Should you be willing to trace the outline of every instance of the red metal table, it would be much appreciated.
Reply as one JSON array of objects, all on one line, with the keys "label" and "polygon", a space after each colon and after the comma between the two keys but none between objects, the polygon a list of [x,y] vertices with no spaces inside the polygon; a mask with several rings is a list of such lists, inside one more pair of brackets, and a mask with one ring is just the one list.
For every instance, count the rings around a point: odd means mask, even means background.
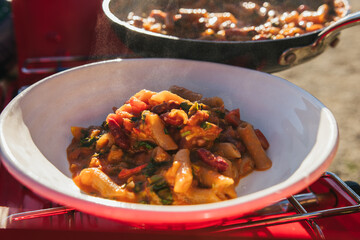
[{"label": "red metal table", "polygon": [[[18,239],[26,237],[28,239],[69,239],[74,238],[83,239],[116,238],[137,239],[141,238],[168,239],[182,239],[186,238],[209,239],[241,238],[252,239],[266,238],[287,239],[360,239],[360,205],[360,198],[340,179],[331,173],[326,173],[317,181],[307,188],[297,194],[286,199],[281,199],[273,205],[245,217],[220,223],[215,226],[192,230],[185,226],[176,228],[160,227],[156,230],[143,226],[131,226],[126,223],[100,218],[80,212],[68,207],[61,206],[37,195],[22,185],[8,173],[4,166],[0,164],[0,232],[0,239]],[[36,0],[12,0],[12,6],[17,53],[18,80],[6,84],[5,91],[0,91],[0,110],[23,88],[53,73],[92,61],[121,57],[135,57],[116,37],[101,10],[101,0],[79,0],[75,1],[67,0],[58,1]]]},{"label": "red metal table", "polygon": [[0,226],[3,230],[0,234],[12,233],[16,230],[26,232],[37,231],[41,230],[42,234],[59,234],[64,236],[70,232],[90,237],[100,234],[111,236],[121,235],[131,237],[139,237],[148,236],[160,238],[164,237],[189,237],[222,239],[227,238],[248,238],[253,239],[266,238],[289,239],[334,239],[338,237],[342,239],[360,239],[360,231],[358,227],[360,223],[360,197],[340,179],[332,173],[326,173],[317,181],[303,191],[290,197],[244,217],[234,220],[225,221],[217,225],[199,229],[191,229],[179,226],[175,228],[160,226],[156,229],[149,228],[141,225],[133,226],[126,223],[97,217],[77,211],[69,207],[63,207],[37,195],[22,185],[7,172],[3,165],[0,165]]}]

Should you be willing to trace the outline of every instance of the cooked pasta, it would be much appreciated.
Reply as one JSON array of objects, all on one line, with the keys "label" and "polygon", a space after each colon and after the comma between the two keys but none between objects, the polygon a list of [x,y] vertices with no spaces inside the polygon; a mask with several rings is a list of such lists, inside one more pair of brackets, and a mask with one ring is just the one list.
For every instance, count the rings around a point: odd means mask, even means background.
[{"label": "cooked pasta", "polygon": [[231,199],[237,196],[235,188],[241,179],[255,170],[267,170],[272,164],[266,153],[269,144],[262,132],[240,118],[240,109],[227,110],[221,98],[217,97],[203,98],[202,95],[181,87],[174,86],[168,91],[155,92],[147,90],[142,90],[135,94],[121,106],[113,108],[114,112],[108,114],[105,121],[100,126],[80,127],[71,127],[73,139],[67,150],[67,155],[74,181],[82,191],[95,196],[121,201],[149,204],[180,205],[209,203]]},{"label": "cooked pasta", "polygon": [[237,129],[237,130],[247,149],[249,153],[253,160],[254,160],[256,169],[261,170],[266,170],[270,168],[272,164],[271,160],[269,159],[264,150],[259,139],[251,125],[247,123],[242,123]]}]

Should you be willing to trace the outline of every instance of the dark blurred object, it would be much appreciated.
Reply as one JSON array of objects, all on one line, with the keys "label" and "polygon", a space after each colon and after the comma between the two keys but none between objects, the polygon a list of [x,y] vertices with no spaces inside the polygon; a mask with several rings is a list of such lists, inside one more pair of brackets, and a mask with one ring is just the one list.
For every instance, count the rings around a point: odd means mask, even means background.
[{"label": "dark blurred object", "polygon": [[356,182],[352,181],[346,181],[345,183],[357,194],[360,196],[360,184]]},{"label": "dark blurred object", "polygon": [[[104,0],[103,5],[104,12],[109,19],[122,42],[130,49],[143,57],[178,58],[189,59],[222,63],[254,69],[265,72],[273,73],[287,69],[296,65],[312,59],[324,52],[327,46],[335,45],[339,32],[344,29],[360,23],[360,13],[353,13],[356,15],[348,15],[335,23],[328,27],[294,37],[272,40],[242,41],[217,41],[181,38],[156,33],[132,26],[127,21],[127,17],[130,11],[140,16],[142,12],[149,11],[149,6],[157,4],[165,9],[169,1],[159,0],[151,0],[146,1],[147,5],[141,0],[126,1],[122,0]],[[348,0],[340,0],[344,5],[346,10],[346,14],[349,14],[349,5]]]},{"label": "dark blurred object", "polygon": [[11,10],[11,3],[5,0],[0,0],[0,78],[4,77],[10,70],[15,64],[16,60],[16,52],[14,36],[13,29],[13,24]]},{"label": "dark blurred object", "polygon": [[117,36],[113,33],[109,24],[101,9],[102,0],[63,0],[59,1],[39,0],[12,0],[11,3],[17,52],[18,78],[17,84],[18,88],[30,85],[45,77],[60,71],[87,63],[89,61],[95,61],[99,59],[110,58],[108,55],[122,56],[120,55],[127,51],[118,40]]}]

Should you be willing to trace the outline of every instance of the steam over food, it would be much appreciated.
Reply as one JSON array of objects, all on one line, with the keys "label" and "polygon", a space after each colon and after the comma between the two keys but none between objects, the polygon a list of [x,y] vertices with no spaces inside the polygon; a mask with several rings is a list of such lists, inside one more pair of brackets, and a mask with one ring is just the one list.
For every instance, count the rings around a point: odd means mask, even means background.
[{"label": "steam over food", "polygon": [[109,114],[101,126],[79,127],[71,127],[73,139],[67,150],[67,155],[74,181],[80,189],[89,194],[115,200],[128,202],[163,205],[179,205],[208,203],[221,201],[237,197],[235,189],[241,178],[255,170],[266,170],[273,166],[265,151],[270,147],[268,141],[259,129],[254,129],[250,123],[241,120],[239,109],[229,110],[225,109],[222,99],[218,97],[204,98],[199,94],[178,86],[172,86],[169,91],[154,92],[147,90],[142,90],[135,94],[119,108],[113,108],[114,112]]},{"label": "steam over food", "polygon": [[325,0],[309,1],[287,0],[270,0],[266,1],[260,0],[245,1],[233,0],[208,0],[192,1],[185,0],[181,1],[170,1],[166,4],[155,6],[147,12],[135,14],[134,12],[130,12],[128,16],[127,22],[133,26],[157,33],[185,38],[205,40],[230,41],[238,41],[279,39],[296,36],[321,29],[333,22],[344,16],[346,12],[346,7],[342,0]]}]

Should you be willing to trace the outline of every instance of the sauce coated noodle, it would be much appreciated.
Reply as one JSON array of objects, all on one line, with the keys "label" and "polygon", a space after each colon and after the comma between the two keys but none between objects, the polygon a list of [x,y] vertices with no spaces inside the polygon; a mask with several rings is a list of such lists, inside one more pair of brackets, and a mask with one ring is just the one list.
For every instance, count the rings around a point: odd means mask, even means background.
[{"label": "sauce coated noodle", "polygon": [[230,110],[225,109],[222,99],[217,97],[205,98],[200,94],[178,86],[172,86],[169,91],[154,92],[147,90],[142,90],[134,95],[119,108],[113,108],[114,112],[109,114],[101,126],[79,127],[71,127],[73,139],[67,150],[67,154],[74,182],[86,193],[114,200],[147,204],[170,205],[200,204],[221,201],[237,197],[235,187],[243,177],[255,170],[267,170],[273,164],[266,154],[269,143],[259,129],[254,129],[252,125],[241,120],[239,109]]}]

